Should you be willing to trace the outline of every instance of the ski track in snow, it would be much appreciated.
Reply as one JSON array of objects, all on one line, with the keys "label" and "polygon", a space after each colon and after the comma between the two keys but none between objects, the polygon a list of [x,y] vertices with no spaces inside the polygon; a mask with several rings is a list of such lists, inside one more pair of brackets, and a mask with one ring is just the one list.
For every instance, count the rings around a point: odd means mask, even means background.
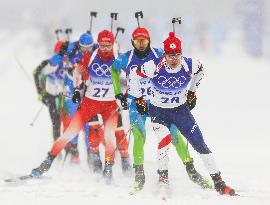
[{"label": "ski track in snow", "polygon": [[[0,141],[1,146],[0,163],[0,203],[5,205],[12,204],[42,205],[53,204],[137,204],[198,204],[217,205],[240,204],[265,205],[270,203],[270,167],[269,163],[270,155],[268,146],[270,142],[268,127],[269,127],[270,105],[268,78],[270,73],[269,62],[251,59],[245,56],[234,56],[227,54],[216,59],[214,57],[200,55],[200,59],[205,63],[206,75],[198,91],[198,99],[197,106],[193,112],[203,133],[207,143],[214,154],[223,177],[227,184],[239,191],[240,197],[219,196],[214,190],[202,190],[196,185],[189,181],[183,166],[172,146],[170,153],[170,167],[169,171],[171,192],[168,202],[163,202],[157,197],[156,186],[157,181],[156,166],[156,140],[149,125],[148,134],[145,149],[145,161],[146,183],[144,190],[132,196],[128,194],[132,190],[133,176],[127,177],[122,175],[120,166],[119,155],[114,166],[114,182],[110,185],[106,185],[101,177],[96,176],[89,171],[86,162],[86,154],[82,136],[79,145],[81,160],[81,166],[71,166],[68,160],[63,168],[62,162],[57,161],[43,179],[26,181],[18,184],[7,184],[2,181],[10,177],[27,174],[45,158],[47,152],[50,148],[52,140],[50,136],[51,130],[48,111],[44,107],[40,116],[33,127],[28,126],[42,104],[38,102],[34,86],[29,83],[12,57],[15,52],[31,78],[33,69],[40,61],[47,58],[44,45],[37,49],[36,47],[41,39],[36,31],[31,29],[22,34],[18,33],[16,41],[8,45],[2,43],[1,49],[5,54],[5,59],[0,58],[0,85],[1,101],[0,112],[2,117],[0,128],[1,132]],[[198,155],[191,149],[197,168],[204,176],[208,176]],[[0,41],[7,38],[8,32],[0,32]],[[32,44],[22,43],[31,39]],[[129,150],[132,151],[132,142]]]}]

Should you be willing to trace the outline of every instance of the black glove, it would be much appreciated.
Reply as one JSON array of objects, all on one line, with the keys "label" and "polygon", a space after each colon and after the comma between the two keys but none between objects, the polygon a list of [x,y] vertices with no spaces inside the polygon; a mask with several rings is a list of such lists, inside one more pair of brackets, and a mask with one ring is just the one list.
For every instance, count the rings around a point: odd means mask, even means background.
[{"label": "black glove", "polygon": [[148,114],[148,108],[146,102],[143,98],[144,97],[139,97],[141,98],[135,98],[136,107],[138,112],[142,115]]},{"label": "black glove", "polygon": [[120,100],[122,108],[124,109],[122,110],[127,110],[128,108],[127,95],[123,95],[122,93],[115,95],[115,98],[119,100]]},{"label": "black glove", "polygon": [[39,99],[44,105],[48,106],[49,102],[49,97],[47,93],[41,93],[38,98],[39,98]]},{"label": "black glove", "polygon": [[67,41],[61,46],[59,54],[62,56],[64,56],[66,54],[69,43],[69,41]]},{"label": "black glove", "polygon": [[73,103],[80,103],[81,99],[80,92],[78,88],[75,88],[75,90],[73,94],[72,99]]},{"label": "black glove", "polygon": [[190,110],[191,111],[196,105],[196,99],[197,101],[196,93],[191,91],[188,91],[187,97],[187,101],[186,101],[188,106]]},{"label": "black glove", "polygon": [[39,66],[41,69],[45,67],[49,62],[49,60],[44,60],[44,62],[43,60]]}]

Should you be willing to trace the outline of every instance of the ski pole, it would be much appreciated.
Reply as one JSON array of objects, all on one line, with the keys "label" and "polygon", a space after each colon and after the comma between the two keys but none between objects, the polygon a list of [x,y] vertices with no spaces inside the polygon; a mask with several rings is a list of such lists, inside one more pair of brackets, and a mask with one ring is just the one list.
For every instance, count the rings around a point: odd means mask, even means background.
[{"label": "ski pole", "polygon": [[34,118],[30,124],[30,126],[33,126],[35,122],[38,118],[44,106],[44,104],[42,104],[42,105],[36,114]]},{"label": "ski pole", "polygon": [[116,40],[119,32],[121,32],[123,34],[125,31],[125,29],[121,27],[117,27],[115,36],[115,40]]},{"label": "ski pole", "polygon": [[143,12],[141,11],[137,12],[135,12],[135,18],[137,19],[138,27],[140,27],[140,23],[139,18],[141,18],[142,20],[143,16]]},{"label": "ski pole", "polygon": [[[110,157],[112,157],[115,153],[117,149],[118,151],[119,146],[123,143],[126,137],[130,132],[131,135],[131,131],[137,122],[141,119],[142,115],[140,113],[136,118],[134,122],[133,122],[128,130],[125,134],[123,138],[121,140],[117,145],[112,154]],[[130,134],[129,136],[129,141],[130,139]]]},{"label": "ski pole", "polygon": [[32,80],[31,79],[27,73],[24,67],[19,60],[15,54],[14,57],[14,58],[17,64],[20,68],[29,82],[30,83],[32,84]]},{"label": "ski pole", "polygon": [[112,13],[110,14],[111,20],[111,32],[113,32],[113,21],[115,20],[116,22],[118,13]]},{"label": "ski pole", "polygon": [[93,18],[96,18],[97,16],[97,12],[95,12],[91,11],[90,14],[90,22],[88,34],[89,32],[91,35],[92,31],[92,26]]},{"label": "ski pole", "polygon": [[174,18],[172,19],[173,31],[175,34],[175,23],[179,22],[177,23],[181,24],[182,23],[181,18],[182,17],[177,17],[179,18]]}]

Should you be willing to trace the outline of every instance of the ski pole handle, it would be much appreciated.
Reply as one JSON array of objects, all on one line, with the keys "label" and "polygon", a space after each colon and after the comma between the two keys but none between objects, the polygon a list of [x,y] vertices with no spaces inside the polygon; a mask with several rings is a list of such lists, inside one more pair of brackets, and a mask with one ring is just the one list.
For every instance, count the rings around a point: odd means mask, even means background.
[{"label": "ski pole handle", "polygon": [[117,29],[115,36],[115,40],[116,40],[119,32],[121,32],[123,34],[125,31],[125,29],[121,27],[117,27],[116,31]]},{"label": "ski pole handle", "polygon": [[139,18],[143,18],[143,12],[141,11],[137,12],[135,12],[135,18],[137,19],[138,27],[140,27],[140,25]]}]

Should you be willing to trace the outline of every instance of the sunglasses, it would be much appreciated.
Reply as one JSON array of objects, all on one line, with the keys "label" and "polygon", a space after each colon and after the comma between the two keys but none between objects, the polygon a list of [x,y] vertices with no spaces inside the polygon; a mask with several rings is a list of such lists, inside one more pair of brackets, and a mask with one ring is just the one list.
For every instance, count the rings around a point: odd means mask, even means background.
[{"label": "sunglasses", "polygon": [[182,53],[177,53],[179,54],[166,54],[166,58],[169,60],[180,59],[182,55],[180,54]]},{"label": "sunglasses", "polygon": [[139,45],[143,44],[144,45],[148,45],[149,41],[149,39],[134,39],[133,41],[135,45]]},{"label": "sunglasses", "polygon": [[113,48],[113,44],[109,44],[105,45],[99,44],[99,48],[102,50],[106,50],[104,49],[111,50]]}]

